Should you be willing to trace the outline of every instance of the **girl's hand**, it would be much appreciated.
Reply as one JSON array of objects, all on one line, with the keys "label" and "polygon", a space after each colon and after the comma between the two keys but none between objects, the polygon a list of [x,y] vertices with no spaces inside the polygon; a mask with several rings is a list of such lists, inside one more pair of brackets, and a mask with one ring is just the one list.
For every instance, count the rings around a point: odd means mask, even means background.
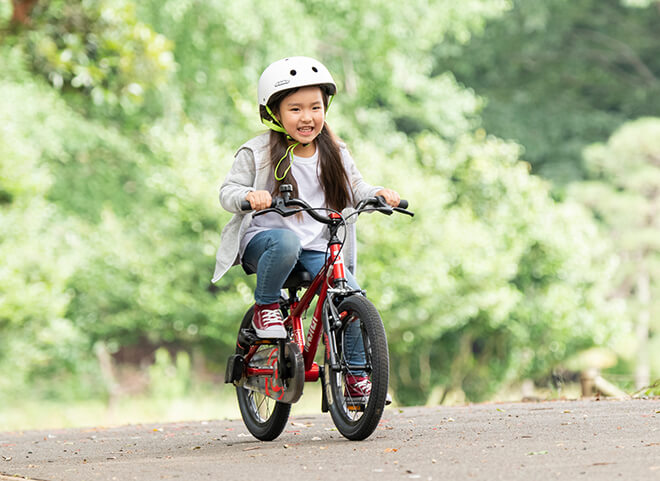
[{"label": "girl's hand", "polygon": [[398,207],[400,201],[400,197],[397,192],[390,189],[382,189],[376,192],[376,196],[380,196],[384,197],[387,204],[393,207]]},{"label": "girl's hand", "polygon": [[259,211],[271,207],[272,201],[271,195],[268,191],[262,190],[258,190],[256,191],[252,191],[247,194],[246,199],[250,204],[253,210]]}]

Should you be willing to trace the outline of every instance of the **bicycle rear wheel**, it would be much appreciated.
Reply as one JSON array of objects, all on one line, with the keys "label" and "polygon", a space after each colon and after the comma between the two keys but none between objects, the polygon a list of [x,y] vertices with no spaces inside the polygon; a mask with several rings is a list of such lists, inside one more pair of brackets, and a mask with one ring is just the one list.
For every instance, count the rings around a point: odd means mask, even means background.
[{"label": "bicycle rear wheel", "polygon": [[[281,403],[256,391],[251,390],[243,386],[236,386],[236,391],[240,412],[245,425],[253,436],[262,441],[270,441],[278,437],[284,429],[288,420],[291,408],[291,404]],[[253,312],[253,306],[246,313],[241,324],[241,328],[250,328]],[[237,354],[245,354],[245,352],[241,347],[237,347]],[[266,346],[264,347],[270,349],[270,347]]]},{"label": "bicycle rear wheel", "polygon": [[[342,327],[332,332],[334,341],[336,365],[330,365],[330,353],[326,344],[326,365],[324,370],[325,386],[328,399],[328,407],[335,425],[341,434],[351,440],[363,440],[372,434],[381,418],[384,408],[387,394],[389,375],[389,357],[386,335],[379,313],[371,302],[361,295],[352,295],[342,301],[337,309],[342,319]],[[356,375],[367,377],[371,383],[371,391],[368,396],[352,397],[347,389],[347,378]],[[361,345],[364,350],[364,363],[356,364],[355,357],[355,346],[351,346],[347,339],[347,330],[357,328],[361,334]]]}]

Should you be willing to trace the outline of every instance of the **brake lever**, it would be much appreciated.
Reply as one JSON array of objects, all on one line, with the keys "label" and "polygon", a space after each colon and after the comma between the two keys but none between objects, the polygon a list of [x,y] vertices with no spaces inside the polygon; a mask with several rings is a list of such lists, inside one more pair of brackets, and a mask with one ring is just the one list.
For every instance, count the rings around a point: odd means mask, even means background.
[{"label": "brake lever", "polygon": [[300,210],[291,208],[286,205],[286,201],[281,197],[274,197],[271,206],[272,207],[255,212],[252,217],[266,214],[271,212],[275,212],[283,217],[289,217],[301,211]]},{"label": "brake lever", "polygon": [[375,198],[377,199],[379,203],[376,207],[379,211],[383,213],[383,214],[390,215],[393,213],[393,207],[388,204],[383,196],[376,196]]},{"label": "brake lever", "polygon": [[394,211],[414,217],[415,213],[399,207],[394,207],[393,210]]},{"label": "brake lever", "polygon": [[276,197],[272,199],[271,207],[257,211],[253,213],[253,217],[262,215],[273,212],[277,213],[281,215],[285,215],[283,209],[287,209],[286,208],[284,201],[281,197]]}]

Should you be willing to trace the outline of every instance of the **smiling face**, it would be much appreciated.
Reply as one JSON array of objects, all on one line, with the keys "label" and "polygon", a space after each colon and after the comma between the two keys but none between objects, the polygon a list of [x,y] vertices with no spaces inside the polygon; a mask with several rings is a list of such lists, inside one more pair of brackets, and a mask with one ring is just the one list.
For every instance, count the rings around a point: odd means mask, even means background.
[{"label": "smiling face", "polygon": [[324,124],[325,112],[324,101],[322,92],[319,87],[313,86],[301,88],[295,92],[285,97],[280,104],[276,116],[291,137],[302,144],[308,144],[312,143],[322,130]]}]

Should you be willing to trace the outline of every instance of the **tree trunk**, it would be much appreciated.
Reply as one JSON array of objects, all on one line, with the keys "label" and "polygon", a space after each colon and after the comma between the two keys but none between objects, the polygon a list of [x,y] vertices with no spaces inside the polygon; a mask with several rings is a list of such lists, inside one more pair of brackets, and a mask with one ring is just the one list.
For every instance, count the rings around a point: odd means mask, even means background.
[{"label": "tree trunk", "polygon": [[649,385],[650,381],[650,370],[648,348],[649,331],[650,309],[650,303],[651,299],[650,292],[650,278],[648,272],[643,270],[638,273],[637,282],[637,299],[639,303],[639,311],[636,328],[636,335],[638,343],[637,358],[637,362],[635,372],[635,381],[636,389],[640,389]]},{"label": "tree trunk", "polygon": [[11,25],[28,25],[30,21],[30,14],[32,10],[36,4],[38,0],[12,0],[13,12],[11,20]]}]

